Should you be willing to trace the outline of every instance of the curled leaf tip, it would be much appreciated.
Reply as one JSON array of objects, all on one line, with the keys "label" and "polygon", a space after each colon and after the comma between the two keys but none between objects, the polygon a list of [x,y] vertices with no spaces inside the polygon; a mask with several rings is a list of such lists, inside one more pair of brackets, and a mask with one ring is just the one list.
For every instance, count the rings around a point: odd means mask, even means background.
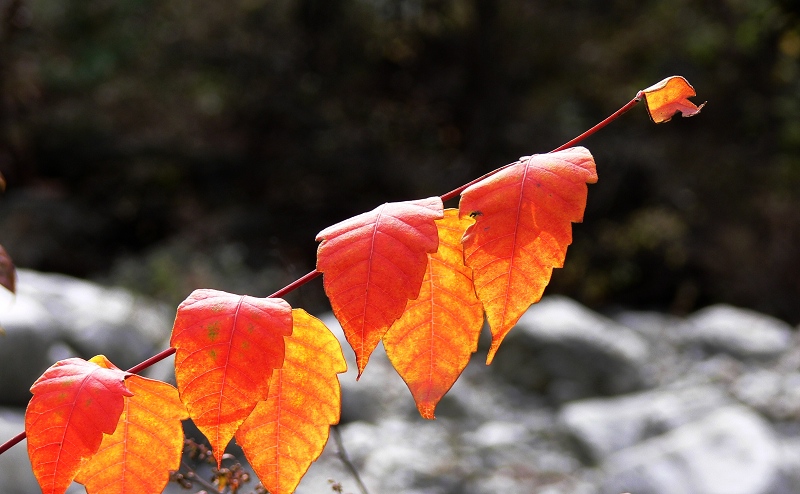
[{"label": "curled leaf tip", "polygon": [[671,76],[639,92],[644,98],[648,112],[654,123],[661,123],[669,121],[676,113],[680,113],[682,117],[690,117],[698,114],[705,105],[705,102],[698,106],[687,98],[696,96],[696,92],[686,79],[681,76]]}]

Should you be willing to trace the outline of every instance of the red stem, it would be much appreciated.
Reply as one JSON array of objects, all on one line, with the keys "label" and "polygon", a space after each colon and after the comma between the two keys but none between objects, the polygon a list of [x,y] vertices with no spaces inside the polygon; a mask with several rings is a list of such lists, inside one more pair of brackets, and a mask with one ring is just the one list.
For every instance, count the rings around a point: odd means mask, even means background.
[{"label": "red stem", "polygon": [[[643,97],[643,92],[639,91],[635,97],[615,112],[588,130],[573,139],[549,152],[557,152],[573,146],[588,137],[592,135],[603,128],[639,103]],[[489,172],[484,175],[441,196],[442,201],[446,201],[460,195],[466,188],[487,178],[510,166],[517,164],[515,163],[508,164]]]},{"label": "red stem", "polygon": [[137,374],[143,370],[160,361],[174,354],[176,350],[173,346],[167,349],[152,357],[151,357],[144,361],[131,368],[127,371],[133,374]]},{"label": "red stem", "polygon": [[[611,115],[580,135],[555,149],[550,152],[556,152],[575,145],[605,127],[640,102],[644,95],[640,90],[635,97]],[[321,275],[320,271],[314,270],[272,294],[268,298],[280,297],[296,289]],[[128,372],[136,374],[156,363],[174,354],[176,349],[171,347],[131,368]],[[491,176],[516,163],[511,163],[496,169],[460,187],[441,196],[442,202],[451,199],[461,194],[466,188]],[[27,437],[24,431],[0,445],[0,455]]]},{"label": "red stem", "polygon": [[22,430],[22,432],[15,436],[10,439],[0,446],[0,455],[6,451],[15,445],[23,440],[26,436],[26,432]]}]

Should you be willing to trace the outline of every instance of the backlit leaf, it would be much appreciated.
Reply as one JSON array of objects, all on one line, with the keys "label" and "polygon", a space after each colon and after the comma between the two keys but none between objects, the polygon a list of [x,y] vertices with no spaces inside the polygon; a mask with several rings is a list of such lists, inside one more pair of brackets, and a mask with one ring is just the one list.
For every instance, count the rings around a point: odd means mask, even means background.
[{"label": "backlit leaf", "polygon": [[15,293],[16,274],[16,270],[12,260],[5,249],[0,244],[0,286],[2,286],[9,290],[10,292]]},{"label": "backlit leaf", "polygon": [[466,264],[472,268],[476,292],[484,307],[493,337],[486,363],[491,362],[502,340],[526,309],[541,298],[544,288],[549,282],[553,268],[563,266],[566,250],[572,240],[571,223],[582,221],[587,195],[587,183],[595,183],[597,179],[594,160],[588,150],[581,146],[557,152],[528,157],[466,189],[462,194],[459,207],[461,217],[473,216],[477,222],[467,230],[463,240]]},{"label": "backlit leaf", "polygon": [[132,375],[125,384],[134,395],[125,399],[125,406],[113,435],[105,435],[97,453],[82,465],[75,480],[85,486],[89,494],[158,494],[162,492],[169,480],[170,470],[179,470],[184,442],[181,420],[188,419],[188,414],[179,397],[178,390],[169,384]]},{"label": "backlit leaf", "polygon": [[371,211],[354,217],[327,228],[318,234],[316,239],[320,242],[317,258],[317,270],[324,273],[324,288],[336,316],[343,328],[346,337],[355,353],[360,377],[372,351],[393,322],[399,318],[409,300],[417,297],[427,265],[427,253],[434,253],[439,245],[435,220],[443,217],[442,199],[436,197],[421,200],[385,204]]},{"label": "backlit leaf", "polygon": [[282,366],[284,355],[284,336],[291,335],[292,319],[291,307],[282,299],[248,297],[209,289],[201,289],[193,292],[178,308],[170,344],[176,348],[175,367],[176,379],[181,398],[195,424],[210,441],[218,465],[226,446],[238,428],[259,401],[266,399],[272,370]]},{"label": "backlit leaf", "polygon": [[656,123],[668,122],[678,111],[684,117],[689,117],[698,114],[705,104],[697,105],[687,99],[696,95],[694,88],[690,85],[686,79],[680,76],[671,76],[642,91],[645,97],[646,106],[652,119]]},{"label": "backlit leaf", "polygon": [[44,494],[63,494],[75,476],[83,459],[89,458],[96,453],[105,434],[113,434],[124,407],[124,397],[133,395],[125,386],[124,381],[130,374],[115,367],[102,356],[98,356],[88,361],[78,358],[72,358],[56,362],[30,387],[33,394],[26,411],[25,422],[29,455],[35,476]]},{"label": "backlit leaf", "polygon": [[467,227],[475,222],[471,217],[459,218],[457,209],[447,209],[443,219],[436,221],[439,232],[439,247],[436,253],[428,255],[429,262],[418,298],[409,302],[401,318],[397,320],[383,337],[384,347],[391,362],[411,390],[420,413],[424,418],[433,419],[436,405],[457,379],[469,361],[470,355],[477,350],[478,340],[483,323],[483,309],[475,294],[472,277],[472,269],[464,265],[464,257],[461,239]]},{"label": "backlit leaf", "polygon": [[338,423],[340,412],[340,388],[337,374],[346,371],[346,364],[338,341],[322,322],[300,309],[295,309],[293,313],[294,327],[292,335],[286,338],[286,353],[283,368],[273,371],[268,399],[259,403],[236,434],[236,439],[262,483],[271,494],[292,493],[313,460],[319,457],[328,439],[330,425]]}]

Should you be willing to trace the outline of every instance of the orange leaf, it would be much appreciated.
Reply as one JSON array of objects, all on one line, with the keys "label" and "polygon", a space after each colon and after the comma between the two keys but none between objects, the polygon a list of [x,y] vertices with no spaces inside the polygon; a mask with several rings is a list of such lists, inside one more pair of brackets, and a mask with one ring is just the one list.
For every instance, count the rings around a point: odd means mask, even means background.
[{"label": "orange leaf", "polygon": [[79,469],[82,459],[89,458],[99,449],[104,434],[110,434],[114,431],[124,407],[124,397],[133,395],[125,386],[124,381],[130,374],[115,367],[102,356],[98,356],[88,361],[78,358],[71,358],[54,363],[30,388],[33,395],[26,410],[25,421],[29,455],[35,475],[44,494],[63,494]]},{"label": "orange leaf", "polygon": [[291,306],[282,299],[248,297],[209,289],[201,289],[193,292],[178,308],[170,344],[176,348],[175,367],[176,379],[182,400],[195,424],[209,439],[219,466],[226,446],[238,428],[260,400],[266,399],[272,370],[282,366],[284,355],[284,336],[291,334],[292,326]]},{"label": "orange leaf", "polygon": [[89,494],[158,494],[162,492],[169,480],[169,472],[180,468],[183,445],[183,433],[181,421],[189,417],[179,397],[177,389],[166,383],[132,375],[126,383],[133,396],[125,399],[125,407],[113,435],[105,435],[97,453],[82,465],[75,480],[85,486]]},{"label": "orange leaf", "polygon": [[572,240],[571,223],[582,221],[587,195],[587,183],[595,183],[597,179],[594,160],[588,150],[580,146],[557,152],[528,157],[466,189],[462,194],[459,207],[461,217],[474,216],[477,222],[468,229],[463,239],[466,265],[472,268],[477,295],[483,304],[494,338],[487,357],[487,364],[491,362],[502,340],[527,308],[540,299],[554,268],[563,266],[566,250]]},{"label": "orange leaf", "polygon": [[324,273],[324,287],[335,315],[341,324],[347,339],[355,353],[360,377],[372,351],[393,322],[400,317],[408,300],[418,296],[427,263],[427,253],[434,253],[439,245],[435,221],[443,217],[441,198],[435,197],[421,200],[385,204],[371,211],[354,217],[327,228],[318,234],[316,240],[321,242],[318,249],[317,270]]},{"label": "orange leaf", "polygon": [[293,309],[294,326],[292,335],[286,338],[286,354],[283,367],[273,371],[268,399],[259,403],[237,432],[236,438],[263,485],[273,494],[292,493],[313,460],[318,458],[327,442],[330,425],[338,423],[340,411],[340,389],[337,373],[345,372],[347,367],[338,341],[322,322],[300,309]]},{"label": "orange leaf", "polygon": [[697,115],[706,103],[697,106],[687,98],[696,96],[695,90],[686,79],[680,76],[671,76],[654,85],[642,90],[645,100],[648,112],[655,123],[668,122],[679,111],[684,118]]},{"label": "orange leaf", "polygon": [[409,302],[401,318],[397,320],[383,337],[384,347],[391,362],[411,390],[420,413],[425,419],[433,419],[436,405],[457,379],[469,361],[470,355],[477,350],[478,340],[483,323],[483,309],[475,294],[472,277],[472,270],[464,265],[464,257],[461,239],[467,227],[473,224],[474,220],[468,217],[459,219],[457,209],[446,209],[444,213],[444,218],[436,221],[439,233],[439,247],[436,253],[428,255],[428,265],[418,299]]}]

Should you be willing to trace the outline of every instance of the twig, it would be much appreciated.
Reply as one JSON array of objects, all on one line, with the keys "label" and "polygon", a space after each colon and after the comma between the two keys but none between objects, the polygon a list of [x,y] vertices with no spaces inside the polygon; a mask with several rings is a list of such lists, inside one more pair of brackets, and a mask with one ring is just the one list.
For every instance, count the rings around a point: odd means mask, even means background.
[{"label": "twig", "polygon": [[[595,133],[619,117],[641,101],[643,94],[640,90],[634,98],[608,117],[580,135],[550,152],[560,151],[574,145]],[[320,271],[315,270],[310,272],[271,295],[270,298],[281,297],[321,275]],[[128,372],[137,373],[175,353],[176,348],[169,348],[131,368]],[[456,189],[441,196],[443,201],[456,197],[468,187],[514,164],[512,163],[496,169]],[[1,454],[26,438],[26,434],[24,431],[0,445],[0,454]],[[334,436],[338,438],[338,431],[334,425]],[[358,481],[358,476],[354,469],[352,471]],[[343,461],[352,467],[344,457]],[[364,488],[362,492],[367,493]],[[340,439],[337,443],[341,444]],[[359,479],[359,484],[362,485]]]},{"label": "twig", "polygon": [[188,471],[185,476],[186,478],[198,483],[204,487],[213,491],[217,493],[221,493],[218,488],[211,483],[196,474],[194,470],[188,465],[183,461],[181,463]]},{"label": "twig", "polygon": [[355,467],[349,458],[343,443],[340,431],[337,425],[332,426],[331,431],[337,446],[337,455],[354,478],[362,494],[368,494],[370,493],[361,479],[359,474]]},{"label": "twig", "polygon": [[[625,113],[641,101],[643,94],[640,90],[635,97],[615,112],[594,126],[568,142],[554,149],[549,152],[555,152],[563,150],[578,143],[592,135],[612,122]],[[508,164],[489,172],[484,175],[441,196],[442,201],[446,201],[460,195],[466,188],[487,178],[515,164],[517,162]]]}]

